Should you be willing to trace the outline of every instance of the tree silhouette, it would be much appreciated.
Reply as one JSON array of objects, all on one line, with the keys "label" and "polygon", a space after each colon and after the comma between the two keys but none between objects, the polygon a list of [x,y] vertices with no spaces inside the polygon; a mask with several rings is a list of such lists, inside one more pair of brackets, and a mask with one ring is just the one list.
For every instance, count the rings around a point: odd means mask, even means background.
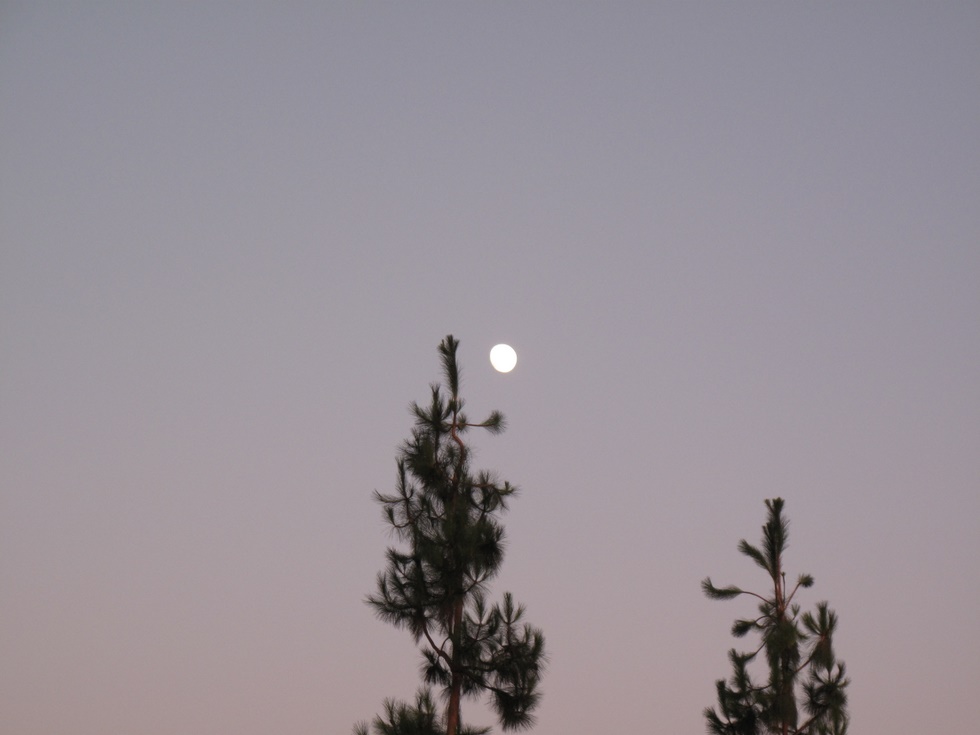
[{"label": "tree silhouette", "polygon": [[[376,735],[461,735],[485,731],[467,730],[461,726],[460,710],[462,698],[487,695],[503,729],[523,729],[533,724],[533,711],[540,698],[538,686],[544,663],[543,633],[523,621],[524,609],[507,593],[500,604],[488,604],[487,586],[502,564],[504,530],[499,519],[517,488],[485,471],[474,474],[470,467],[470,452],[464,438],[470,428],[480,428],[495,434],[504,430],[504,417],[494,410],[483,422],[471,423],[463,412],[457,356],[458,341],[448,335],[439,346],[445,385],[433,384],[428,405],[411,404],[415,422],[411,437],[401,447],[397,463],[398,479],[394,495],[374,494],[402,548],[387,549],[387,566],[377,577],[377,591],[366,600],[382,620],[409,631],[423,654],[421,672],[424,685],[411,705],[385,700],[385,714],[372,722]],[[438,686],[445,702],[445,717],[438,718],[429,687]],[[367,724],[358,724],[354,733],[368,734]]]},{"label": "tree silhouette", "polygon": [[[729,651],[732,678],[716,682],[718,706],[704,711],[709,733],[716,735],[758,735],[763,732],[783,735],[846,735],[848,722],[845,666],[835,658],[832,639],[838,623],[837,615],[823,601],[817,604],[815,613],[807,612],[800,616],[800,606],[793,601],[799,589],[812,587],[814,581],[811,575],[801,574],[791,588],[787,583],[783,563],[788,537],[788,520],[783,517],[783,498],[767,500],[768,518],[764,526],[761,547],[753,546],[743,539],[737,548],[768,573],[773,588],[766,596],[731,586],[717,589],[708,577],[702,581],[702,590],[712,599],[728,599],[748,594],[759,600],[759,617],[735,620],[731,634],[740,638],[754,631],[761,637],[758,647],[749,652]],[[753,683],[748,667],[761,652],[769,669],[766,683]]]}]

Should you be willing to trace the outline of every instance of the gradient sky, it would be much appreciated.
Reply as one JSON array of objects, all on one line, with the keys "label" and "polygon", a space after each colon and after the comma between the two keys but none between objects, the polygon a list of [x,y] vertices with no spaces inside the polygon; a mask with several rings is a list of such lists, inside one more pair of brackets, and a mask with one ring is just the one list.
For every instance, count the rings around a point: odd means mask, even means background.
[{"label": "gradient sky", "polygon": [[[805,605],[827,598],[841,617],[838,652],[849,668],[854,733],[973,732],[980,708],[980,3],[939,3],[70,3],[0,2],[0,730],[11,735],[342,735],[380,710],[382,699],[416,691],[418,657],[408,635],[379,622],[364,603],[390,540],[371,492],[394,488],[396,448],[412,427],[406,407],[440,377],[436,346],[448,332],[460,339],[465,393],[474,416],[497,407],[509,418],[508,432],[477,441],[478,461],[523,489],[506,520],[509,550],[494,594],[510,589],[546,634],[550,660],[536,734],[701,733],[715,680],[728,674],[729,625],[754,605],[704,599],[700,579],[762,587],[765,579],[735,548],[739,538],[758,539],[766,497],[785,496],[792,525],[789,571],[816,576]],[[486,354],[501,340],[517,348],[520,363],[509,376],[492,372]]]}]

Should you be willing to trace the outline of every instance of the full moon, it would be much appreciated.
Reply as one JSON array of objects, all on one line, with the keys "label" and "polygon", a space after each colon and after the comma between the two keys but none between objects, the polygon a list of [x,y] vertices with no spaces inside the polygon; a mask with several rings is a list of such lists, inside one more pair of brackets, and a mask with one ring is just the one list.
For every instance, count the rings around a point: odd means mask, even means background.
[{"label": "full moon", "polygon": [[490,360],[493,367],[498,371],[504,373],[510,372],[515,367],[517,360],[517,356],[515,350],[510,346],[506,344],[498,344],[491,349],[490,354]]}]

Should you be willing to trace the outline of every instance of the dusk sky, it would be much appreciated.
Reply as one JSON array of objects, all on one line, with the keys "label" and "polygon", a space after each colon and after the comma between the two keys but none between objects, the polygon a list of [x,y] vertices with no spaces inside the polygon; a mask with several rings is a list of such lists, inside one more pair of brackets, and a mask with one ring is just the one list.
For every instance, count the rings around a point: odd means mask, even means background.
[{"label": "dusk sky", "polygon": [[[441,377],[436,346],[447,333],[460,339],[464,394],[473,418],[499,408],[509,425],[500,437],[474,436],[477,468],[489,468],[522,489],[505,518],[508,551],[491,597],[511,591],[546,637],[549,660],[535,735],[699,735],[716,680],[727,676],[731,621],[755,611],[751,600],[708,601],[700,580],[764,590],[765,575],[735,549],[740,538],[758,541],[767,498],[784,496],[791,529],[788,570],[816,577],[802,604],[828,600],[841,618],[836,651],[848,666],[853,734],[975,733],[980,713],[980,2],[773,3],[43,2],[0,1],[0,733],[15,735],[344,735],[379,712],[385,697],[410,698],[418,687],[418,655],[409,635],[378,620],[365,603],[392,539],[371,493],[395,489],[395,453],[413,425],[407,407]],[[487,353],[499,341],[515,346],[519,364],[507,375],[492,371]],[[466,703],[464,721],[492,724],[480,705]]]}]

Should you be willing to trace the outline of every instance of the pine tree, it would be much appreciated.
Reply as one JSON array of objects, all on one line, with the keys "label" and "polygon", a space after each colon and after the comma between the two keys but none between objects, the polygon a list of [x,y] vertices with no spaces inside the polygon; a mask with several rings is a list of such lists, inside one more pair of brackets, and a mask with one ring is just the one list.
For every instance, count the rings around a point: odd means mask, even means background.
[{"label": "pine tree", "polygon": [[[708,577],[701,583],[705,594],[712,599],[729,599],[745,594],[759,599],[759,617],[735,620],[731,634],[740,638],[755,631],[761,637],[758,647],[749,652],[729,651],[732,678],[716,682],[718,706],[704,711],[709,733],[716,735],[759,735],[766,733],[785,735],[846,735],[848,723],[845,666],[835,658],[832,639],[839,620],[826,602],[818,602],[815,613],[807,612],[800,616],[800,605],[793,601],[798,591],[812,586],[814,581],[811,575],[801,574],[791,588],[787,584],[783,563],[788,537],[788,520],[783,517],[783,498],[767,500],[768,518],[764,526],[761,547],[754,546],[742,539],[737,547],[768,574],[773,589],[766,596],[731,586],[717,589]],[[754,683],[748,668],[761,652],[769,673],[765,683]]]},{"label": "pine tree", "polygon": [[[488,584],[498,572],[502,563],[504,530],[499,519],[517,488],[485,471],[472,473],[469,448],[464,438],[469,429],[482,428],[495,435],[504,429],[504,417],[495,410],[484,422],[470,423],[463,411],[457,355],[458,342],[450,334],[439,345],[445,385],[433,384],[428,405],[411,404],[415,422],[411,437],[401,447],[397,463],[398,480],[395,494],[374,493],[387,521],[404,547],[387,549],[387,566],[377,577],[377,591],[366,600],[382,620],[409,631],[423,652],[421,671],[424,684],[413,706],[386,700],[384,716],[373,720],[376,735],[460,735],[485,731],[468,730],[461,725],[460,709],[463,698],[486,695],[503,729],[530,728],[540,696],[538,686],[544,663],[544,638],[540,631],[524,622],[524,609],[507,593],[500,604],[488,604]],[[445,716],[439,719],[428,687],[439,687],[445,702]],[[367,725],[357,725],[355,733],[367,734]]]}]

